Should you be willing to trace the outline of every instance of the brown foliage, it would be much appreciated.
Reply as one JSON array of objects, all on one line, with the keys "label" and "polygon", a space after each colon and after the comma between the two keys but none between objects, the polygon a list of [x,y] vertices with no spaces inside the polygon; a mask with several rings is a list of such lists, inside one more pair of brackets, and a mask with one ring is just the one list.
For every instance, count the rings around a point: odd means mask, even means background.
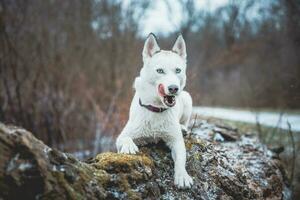
[{"label": "brown foliage", "polygon": [[[50,145],[64,150],[85,149],[92,149],[95,138],[111,137],[119,133],[127,119],[130,102],[133,93],[132,83],[142,64],[141,53],[143,41],[139,36],[144,14],[149,8],[149,1],[130,1],[125,7],[122,1],[63,0],[46,1],[30,0],[23,1],[13,0],[0,0],[0,121],[20,125],[37,134],[36,136]],[[300,46],[300,18],[299,5],[296,0],[288,1],[273,1],[268,7],[261,11],[259,20],[252,20],[246,17],[247,10],[260,3],[248,0],[245,7],[238,3],[231,3],[211,13],[196,10],[194,1],[179,1],[186,14],[177,32],[183,32],[188,48],[188,89],[192,94],[195,104],[230,106],[299,108],[300,96],[300,62],[299,58]],[[161,44],[169,44],[175,33],[165,37],[160,37]]]}]

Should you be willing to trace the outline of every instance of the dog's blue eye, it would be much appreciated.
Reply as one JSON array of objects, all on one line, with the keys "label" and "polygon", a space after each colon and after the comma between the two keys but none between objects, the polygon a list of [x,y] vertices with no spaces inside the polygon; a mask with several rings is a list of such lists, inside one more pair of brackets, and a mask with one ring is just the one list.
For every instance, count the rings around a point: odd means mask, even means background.
[{"label": "dog's blue eye", "polygon": [[180,68],[176,68],[176,73],[180,73],[181,71],[181,69]]},{"label": "dog's blue eye", "polygon": [[156,70],[158,72],[156,73],[163,74],[164,72],[164,70],[160,68]]}]

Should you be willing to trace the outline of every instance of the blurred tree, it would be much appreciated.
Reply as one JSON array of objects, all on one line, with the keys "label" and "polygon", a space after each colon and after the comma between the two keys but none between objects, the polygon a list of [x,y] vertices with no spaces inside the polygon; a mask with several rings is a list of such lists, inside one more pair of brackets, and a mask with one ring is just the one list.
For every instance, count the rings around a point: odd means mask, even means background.
[{"label": "blurred tree", "polygon": [[[122,90],[120,101],[130,95],[131,85],[135,70],[141,61],[138,51],[140,45],[137,33],[142,16],[144,11],[150,3],[146,1],[128,1],[126,7],[124,1],[102,1],[84,0],[48,1],[28,0],[24,1],[12,0],[0,0],[0,17],[0,65],[1,80],[0,89],[0,120],[22,126],[37,133],[39,138],[43,139],[47,144],[61,148],[74,148],[72,144],[68,147],[66,142],[82,138],[79,145],[89,148],[99,120],[104,120],[104,115],[110,105],[106,103],[111,100],[118,90]],[[114,123],[101,133],[116,133],[123,125]],[[120,117],[119,113],[121,108],[113,105],[115,111],[112,117]],[[96,117],[99,113],[95,111],[95,102],[100,105],[100,116]]]},{"label": "blurred tree", "polygon": [[[95,132],[100,137],[118,134],[128,116],[128,109],[132,93],[132,83],[142,64],[141,53],[143,42],[139,35],[143,26],[143,19],[155,1],[137,0],[124,1],[118,0],[67,0],[63,1],[55,0],[0,0],[0,121],[20,125],[35,133],[49,145],[71,150],[75,147],[92,149]],[[217,10],[201,10],[196,0],[188,0],[164,1],[169,9],[170,19],[175,24],[179,24],[174,33],[160,38],[166,44],[180,32],[185,36],[188,50],[188,89],[192,93],[195,104],[230,106],[294,108],[299,108],[300,96],[300,23],[299,0],[250,1],[231,1]],[[175,23],[173,17],[176,13],[175,5],[179,6],[181,21]]]}]

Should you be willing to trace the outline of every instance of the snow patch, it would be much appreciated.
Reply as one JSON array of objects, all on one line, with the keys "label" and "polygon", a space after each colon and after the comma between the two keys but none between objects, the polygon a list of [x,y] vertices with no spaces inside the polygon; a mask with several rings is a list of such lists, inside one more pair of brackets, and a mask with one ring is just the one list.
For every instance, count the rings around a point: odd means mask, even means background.
[{"label": "snow patch", "polygon": [[277,127],[287,130],[289,129],[288,125],[288,121],[291,125],[291,130],[296,132],[300,132],[300,114],[290,114],[284,113],[281,117],[281,113],[277,112],[253,112],[245,110],[232,109],[213,107],[194,107],[193,109],[193,113],[196,114],[208,117],[212,117],[229,120],[250,123],[254,124],[258,121],[261,124],[267,126],[276,128]]}]

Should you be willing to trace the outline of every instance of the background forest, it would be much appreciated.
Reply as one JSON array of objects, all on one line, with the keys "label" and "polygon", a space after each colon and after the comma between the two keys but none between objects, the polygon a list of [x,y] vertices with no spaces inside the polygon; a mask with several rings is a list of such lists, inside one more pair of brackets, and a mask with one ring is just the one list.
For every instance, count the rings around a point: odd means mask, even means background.
[{"label": "background forest", "polygon": [[[132,83],[142,65],[141,52],[146,35],[145,26],[149,13],[157,8],[157,1],[129,0],[125,1],[117,0],[48,0],[44,1],[34,0],[0,0],[0,121],[22,126],[34,133],[47,144],[65,151],[90,150],[100,151],[112,148],[111,141],[120,131],[127,119],[129,106],[133,94]],[[196,0],[186,0],[170,1],[166,0],[161,2],[168,10],[168,19],[171,23],[180,10],[181,19],[176,22],[176,30],[165,32],[163,26],[157,34],[161,46],[165,49],[170,48],[178,33],[182,33],[187,43],[188,59],[188,77],[187,90],[191,92],[195,105],[277,109],[282,110],[294,110],[300,108],[300,0],[253,0],[229,1],[215,10],[200,9]],[[173,9],[174,2],[179,7],[179,11]]]}]

